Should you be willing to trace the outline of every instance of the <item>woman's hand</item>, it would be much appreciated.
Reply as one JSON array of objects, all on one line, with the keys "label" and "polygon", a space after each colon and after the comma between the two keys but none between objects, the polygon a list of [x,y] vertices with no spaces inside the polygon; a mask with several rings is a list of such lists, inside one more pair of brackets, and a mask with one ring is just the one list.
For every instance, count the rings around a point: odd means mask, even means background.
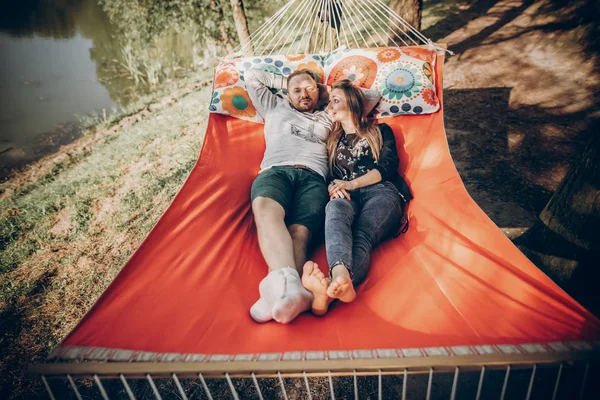
[{"label": "woman's hand", "polygon": [[329,185],[328,189],[330,196],[335,192],[339,190],[350,191],[357,189],[357,185],[355,181],[348,181],[336,179],[332,181],[333,182]]},{"label": "woman's hand", "polygon": [[330,194],[330,200],[332,200],[336,198],[345,198],[348,200],[352,199],[351,198],[350,195],[346,190],[342,189],[339,189]]}]

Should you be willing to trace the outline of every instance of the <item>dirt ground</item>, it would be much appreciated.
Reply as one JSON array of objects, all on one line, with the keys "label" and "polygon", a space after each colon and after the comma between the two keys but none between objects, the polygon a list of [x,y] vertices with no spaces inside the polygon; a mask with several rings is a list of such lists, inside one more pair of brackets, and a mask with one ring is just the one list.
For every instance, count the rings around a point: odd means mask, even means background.
[{"label": "dirt ground", "polygon": [[461,25],[447,28],[453,32],[438,40],[446,43],[457,54],[447,59],[444,77],[445,124],[452,156],[469,193],[488,215],[509,237],[514,238],[531,226],[563,178],[572,158],[576,156],[582,145],[582,135],[592,118],[598,114],[597,98],[598,78],[595,61],[573,39],[572,27],[567,10],[555,11],[549,1],[476,1],[468,11],[481,14]]}]

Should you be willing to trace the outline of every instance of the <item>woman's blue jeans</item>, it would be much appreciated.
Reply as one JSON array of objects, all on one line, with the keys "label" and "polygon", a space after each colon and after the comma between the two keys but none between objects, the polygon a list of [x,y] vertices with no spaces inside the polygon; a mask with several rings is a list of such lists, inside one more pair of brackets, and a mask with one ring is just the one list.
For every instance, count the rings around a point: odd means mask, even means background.
[{"label": "woman's blue jeans", "polygon": [[326,253],[330,269],[343,262],[348,268],[355,287],[365,279],[369,269],[371,251],[380,243],[387,238],[396,234],[399,230],[403,213],[403,202],[395,186],[390,182],[381,182],[349,192],[351,200],[337,198],[329,201],[326,207],[325,232]]}]

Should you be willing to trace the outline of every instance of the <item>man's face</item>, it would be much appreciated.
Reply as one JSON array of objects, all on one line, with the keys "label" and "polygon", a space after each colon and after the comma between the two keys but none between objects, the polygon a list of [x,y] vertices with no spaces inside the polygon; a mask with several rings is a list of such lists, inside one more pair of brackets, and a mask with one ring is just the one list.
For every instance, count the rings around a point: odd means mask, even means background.
[{"label": "man's face", "polygon": [[319,98],[319,91],[315,81],[303,73],[302,75],[294,76],[290,81],[288,85],[288,98],[291,105],[300,112],[312,112],[316,106]]}]

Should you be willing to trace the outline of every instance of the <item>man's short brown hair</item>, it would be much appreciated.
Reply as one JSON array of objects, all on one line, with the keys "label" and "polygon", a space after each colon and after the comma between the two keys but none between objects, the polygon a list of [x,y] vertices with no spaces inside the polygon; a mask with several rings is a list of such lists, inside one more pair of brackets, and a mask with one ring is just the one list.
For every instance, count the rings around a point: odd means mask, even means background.
[{"label": "man's short brown hair", "polygon": [[296,76],[302,75],[306,75],[315,82],[316,85],[318,83],[313,72],[314,71],[312,71],[308,69],[300,69],[302,70],[297,70],[291,73],[287,78],[287,86],[289,86],[289,84],[292,78]]}]

